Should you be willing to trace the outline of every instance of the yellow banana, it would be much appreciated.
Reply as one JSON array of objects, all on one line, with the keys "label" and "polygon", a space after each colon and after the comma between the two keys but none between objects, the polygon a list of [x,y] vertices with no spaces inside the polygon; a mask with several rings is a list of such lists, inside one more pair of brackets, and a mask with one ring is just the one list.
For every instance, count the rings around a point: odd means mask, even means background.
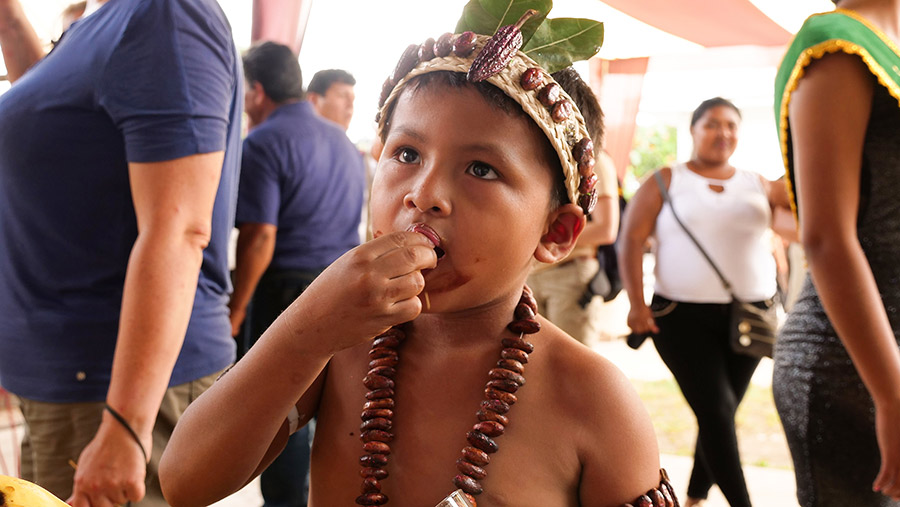
[{"label": "yellow banana", "polygon": [[67,507],[67,504],[43,488],[31,482],[21,479],[0,475],[0,507]]}]

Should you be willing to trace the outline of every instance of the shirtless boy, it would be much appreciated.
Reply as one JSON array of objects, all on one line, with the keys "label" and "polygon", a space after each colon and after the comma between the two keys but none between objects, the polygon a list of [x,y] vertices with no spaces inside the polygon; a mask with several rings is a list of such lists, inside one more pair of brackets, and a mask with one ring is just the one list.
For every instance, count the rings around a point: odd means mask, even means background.
[{"label": "shirtless boy", "polygon": [[448,55],[440,38],[423,61],[401,61],[389,84],[379,126],[384,143],[370,205],[376,239],[348,252],[325,271],[268,330],[254,348],[186,411],[161,462],[163,491],[173,506],[207,505],[234,492],[258,474],[282,446],[290,429],[318,415],[312,455],[310,505],[320,507],[360,505],[433,506],[459,487],[482,507],[676,505],[669,483],[661,483],[656,439],[647,414],[628,381],[613,365],[529,310],[533,301],[523,287],[533,261],[554,262],[565,256],[575,243],[591,207],[592,162],[583,121],[575,109],[558,122],[536,97],[552,80],[540,70],[541,87],[522,89],[521,74],[537,65],[520,52],[487,82],[472,83],[465,74],[489,37],[474,36],[472,53],[466,53],[466,35],[456,36]]}]

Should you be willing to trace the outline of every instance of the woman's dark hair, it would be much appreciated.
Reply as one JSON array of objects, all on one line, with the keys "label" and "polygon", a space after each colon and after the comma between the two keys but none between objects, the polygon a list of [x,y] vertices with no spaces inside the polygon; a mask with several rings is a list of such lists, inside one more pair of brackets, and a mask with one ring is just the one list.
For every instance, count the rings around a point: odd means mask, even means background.
[{"label": "woman's dark hair", "polygon": [[730,101],[720,97],[715,97],[704,101],[695,109],[692,115],[690,126],[693,127],[706,112],[713,108],[721,106],[729,107],[735,111],[740,119],[741,117],[741,111]]},{"label": "woman's dark hair", "polygon": [[[405,85],[404,93],[408,91],[413,93],[419,89],[439,85],[455,88],[472,87],[481,94],[488,104],[501,110],[510,116],[523,118],[539,129],[532,118],[525,113],[520,104],[493,85],[485,81],[473,83],[467,80],[465,73],[449,71],[437,71],[420,75],[413,78]],[[546,140],[543,144],[547,158],[550,162],[554,181],[550,204],[552,209],[569,202],[568,194],[565,184],[565,180],[558,155],[542,130],[541,137]],[[381,135],[382,143],[386,140],[387,133],[390,129],[392,115],[398,101],[394,100],[384,112],[385,120]]]},{"label": "woman's dark hair", "polygon": [[250,83],[257,82],[261,84],[267,96],[274,102],[279,104],[294,99],[303,99],[305,95],[302,86],[302,75],[297,56],[286,46],[272,42],[266,42],[252,47],[243,55],[243,67],[246,80]]}]

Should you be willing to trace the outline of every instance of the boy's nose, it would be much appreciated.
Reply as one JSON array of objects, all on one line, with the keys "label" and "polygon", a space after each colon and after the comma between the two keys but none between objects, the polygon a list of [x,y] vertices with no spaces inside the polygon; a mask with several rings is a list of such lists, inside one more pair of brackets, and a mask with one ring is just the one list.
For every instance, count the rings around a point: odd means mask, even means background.
[{"label": "boy's nose", "polygon": [[416,210],[423,213],[427,213],[445,215],[450,212],[450,205],[446,185],[439,181],[432,174],[417,181],[404,197],[404,203],[407,208]]}]

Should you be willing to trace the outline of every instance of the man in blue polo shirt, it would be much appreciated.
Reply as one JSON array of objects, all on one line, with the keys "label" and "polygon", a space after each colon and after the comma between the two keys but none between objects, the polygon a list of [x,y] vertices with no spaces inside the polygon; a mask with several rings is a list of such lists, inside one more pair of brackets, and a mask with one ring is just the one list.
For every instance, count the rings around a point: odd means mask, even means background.
[{"label": "man in blue polo shirt", "polygon": [[165,506],[155,473],[159,457],[180,414],[235,358],[227,307],[229,289],[227,242],[233,223],[239,165],[243,77],[228,22],[215,0],[146,0],[101,2],[89,0],[86,15],[67,30],[52,52],[30,68],[0,100],[0,385],[19,396],[31,439],[25,445],[34,468],[22,473],[76,506],[124,504],[144,499],[139,505]]},{"label": "man in blue polo shirt", "polygon": [[[296,56],[285,46],[269,42],[250,48],[243,58],[246,81],[245,107],[252,129],[244,143],[236,223],[239,230],[236,266],[234,276],[235,290],[230,303],[232,331],[236,335],[243,321],[249,334],[248,348],[290,303],[299,296],[317,275],[341,255],[359,244],[358,229],[365,185],[365,172],[361,156],[340,127],[318,116],[304,97],[300,68]],[[309,462],[308,431],[304,428],[292,435],[284,452],[261,476],[265,506],[306,506],[305,480]]]}]

